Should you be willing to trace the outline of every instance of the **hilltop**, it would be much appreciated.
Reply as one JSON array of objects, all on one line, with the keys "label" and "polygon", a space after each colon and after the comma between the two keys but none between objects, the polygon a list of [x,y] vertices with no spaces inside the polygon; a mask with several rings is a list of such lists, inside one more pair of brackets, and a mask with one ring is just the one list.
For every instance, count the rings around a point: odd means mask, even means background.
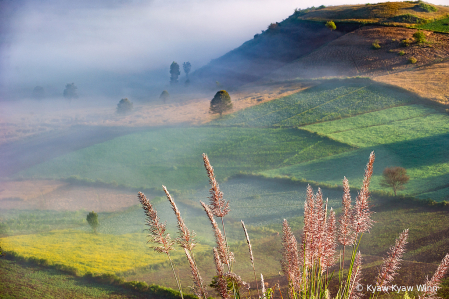
[{"label": "hilltop", "polygon": [[[434,5],[419,1],[392,2],[364,5],[351,5],[311,8],[303,10],[297,10],[285,20],[270,24],[267,29],[239,47],[212,61],[192,74],[192,78],[211,87],[217,80],[222,86],[231,88],[254,82],[264,83],[281,82],[288,80],[328,77],[368,76],[379,81],[394,84],[441,103],[449,104],[449,92],[447,92],[447,62],[449,58],[449,7]],[[413,36],[418,30],[423,32],[425,40],[419,43]],[[329,21],[335,21],[336,30],[330,30],[324,24]],[[428,89],[421,78],[430,76],[432,83]],[[418,89],[411,81],[418,84]],[[436,77],[433,73],[441,74]]]}]

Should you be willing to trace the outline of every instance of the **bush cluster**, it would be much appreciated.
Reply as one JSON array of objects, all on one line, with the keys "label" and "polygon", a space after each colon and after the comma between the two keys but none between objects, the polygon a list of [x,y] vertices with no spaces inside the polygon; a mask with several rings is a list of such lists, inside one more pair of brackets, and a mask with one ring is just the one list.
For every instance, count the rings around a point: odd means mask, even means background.
[{"label": "bush cluster", "polygon": [[408,59],[409,63],[413,64],[417,63],[417,59],[415,57],[411,57]]},{"label": "bush cluster", "polygon": [[379,45],[379,41],[377,39],[376,41],[372,43],[372,48],[375,49],[379,49],[382,47]]},{"label": "bush cluster", "polygon": [[418,7],[424,11],[429,12],[434,12],[439,11],[437,10],[439,9],[434,6],[429,4],[423,3],[425,2],[420,2],[418,6],[420,6]]}]

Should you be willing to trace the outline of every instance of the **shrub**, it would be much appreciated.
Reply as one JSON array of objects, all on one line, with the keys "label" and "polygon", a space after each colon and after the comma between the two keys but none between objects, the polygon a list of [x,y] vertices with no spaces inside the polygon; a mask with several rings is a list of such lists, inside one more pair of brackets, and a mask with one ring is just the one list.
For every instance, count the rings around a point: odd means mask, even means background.
[{"label": "shrub", "polygon": [[406,55],[405,54],[405,52],[403,51],[401,51],[397,54],[400,56]]},{"label": "shrub", "polygon": [[159,98],[163,100],[164,103],[166,103],[166,102],[169,98],[169,94],[167,90],[164,90],[161,94]]},{"label": "shrub", "polygon": [[132,110],[133,108],[133,103],[126,98],[122,99],[121,99],[117,106],[117,113],[124,114]]},{"label": "shrub", "polygon": [[327,28],[331,29],[331,31],[333,30],[337,30],[335,29],[337,28],[335,23],[332,21],[327,21],[325,25]]},{"label": "shrub", "polygon": [[408,59],[409,63],[413,64],[417,63],[417,59],[415,57],[411,57]]},{"label": "shrub", "polygon": [[404,40],[401,40],[401,46],[406,47],[408,47],[410,45],[410,41],[406,39],[402,39]]},{"label": "shrub", "polygon": [[268,32],[271,33],[275,33],[279,31],[280,29],[279,23],[271,23],[268,27]]},{"label": "shrub", "polygon": [[418,31],[413,34],[413,38],[415,39],[417,43],[422,43],[426,42],[426,36],[423,31],[419,31],[421,30]]},{"label": "shrub", "polygon": [[87,215],[86,219],[88,223],[91,227],[93,229],[94,233],[97,233],[97,228],[99,224],[98,218],[98,214],[93,211]]},{"label": "shrub", "polygon": [[379,49],[382,47],[379,45],[379,41],[377,39],[376,41],[372,43],[372,48],[375,49]]},{"label": "shrub", "polygon": [[434,12],[438,11],[438,7],[437,9],[435,6],[422,2],[420,2],[418,6],[420,6],[418,7],[424,11],[429,12]]}]

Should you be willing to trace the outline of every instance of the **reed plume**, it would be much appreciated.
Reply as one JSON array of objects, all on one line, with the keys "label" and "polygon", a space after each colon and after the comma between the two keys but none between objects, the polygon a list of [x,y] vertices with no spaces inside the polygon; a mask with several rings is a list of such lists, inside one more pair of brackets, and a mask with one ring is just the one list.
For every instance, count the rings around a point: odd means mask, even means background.
[{"label": "reed plume", "polygon": [[142,192],[138,192],[138,197],[145,212],[146,218],[147,223],[145,224],[149,226],[150,236],[149,234],[150,241],[162,245],[160,246],[151,247],[157,252],[166,254],[168,258],[182,299],[183,299],[183,296],[181,284],[179,278],[176,273],[173,262],[170,256],[170,251],[174,249],[173,244],[174,246],[175,242],[171,240],[170,235],[166,233],[166,223],[161,223],[156,211],[146,197]]},{"label": "reed plume", "polygon": [[343,260],[342,265],[344,269],[345,250],[345,246],[349,246],[354,244],[356,236],[353,229],[353,213],[351,203],[351,197],[350,192],[349,183],[346,177],[344,177],[343,182],[343,188],[344,192],[343,193],[342,200],[343,212],[338,221],[339,225],[338,232],[338,240],[341,245],[343,245],[343,253],[342,258]]},{"label": "reed plume", "polygon": [[194,239],[195,233],[190,231],[185,224],[181,216],[180,212],[175,203],[173,199],[165,186],[162,186],[167,198],[169,201],[176,216],[177,220],[178,229],[179,237],[177,238],[177,242],[184,250],[190,266],[193,279],[194,283],[194,291],[196,295],[200,298],[207,299],[207,292],[203,286],[203,282],[196,264],[193,257],[192,251],[196,244]]},{"label": "reed plume", "polygon": [[214,246],[213,250],[214,254],[214,259],[216,267],[217,273],[217,278],[218,290],[220,294],[223,299],[227,299],[228,297],[227,284],[226,278],[224,276],[224,271],[220,256],[218,250]]},{"label": "reed plume", "polygon": [[178,244],[183,248],[185,248],[190,251],[194,248],[196,244],[194,239],[195,233],[192,231],[191,233],[185,224],[181,216],[180,212],[175,203],[173,199],[165,186],[162,186],[167,198],[169,201],[176,216],[177,220],[177,224],[179,233],[179,237],[177,239]]},{"label": "reed plume", "polygon": [[253,251],[252,253],[252,248],[248,233],[245,225],[242,219],[241,221],[242,225],[245,235],[245,236],[248,246],[250,257],[251,262],[254,274],[255,281],[258,294],[258,297],[260,297],[259,289],[257,283],[256,273],[255,269]]},{"label": "reed plume", "polygon": [[[261,276],[261,282],[262,294],[262,298],[264,299],[266,298],[266,294],[264,293],[266,293],[264,279],[262,273],[260,274]],[[259,297],[260,299],[260,296]]]},{"label": "reed plume", "polygon": [[194,292],[197,297],[206,299],[207,297],[207,293],[204,287],[203,286],[203,281],[201,277],[195,262],[187,248],[184,248],[184,250],[188,260],[193,278],[194,284],[194,289],[193,287]]},{"label": "reed plume", "polygon": [[407,244],[408,230],[409,229],[405,229],[396,240],[395,246],[391,247],[387,258],[385,259],[377,278],[376,282],[376,286],[383,287],[387,287],[390,285],[397,273],[396,271],[400,268],[399,265],[403,254],[405,250],[405,245]]},{"label": "reed plume", "polygon": [[152,205],[146,197],[142,192],[138,192],[138,197],[146,216],[146,223],[149,227],[150,234],[147,236],[151,239],[147,242],[152,242],[162,245],[160,246],[151,246],[156,252],[163,253],[169,255],[169,252],[174,249],[173,244],[174,246],[175,242],[171,240],[170,235],[166,233],[166,223],[161,223],[160,219],[157,215],[157,211],[154,209]]},{"label": "reed plume", "polygon": [[214,230],[216,243],[217,244],[217,248],[221,262],[227,265],[229,270],[230,268],[230,259],[231,255],[228,251],[227,245],[223,236],[214,218],[214,216],[210,208],[204,202],[200,201],[200,202],[209,218],[211,222],[212,226]]},{"label": "reed plume", "polygon": [[437,290],[439,285],[444,277],[448,271],[449,267],[449,254],[446,254],[446,255],[441,262],[438,267],[436,271],[430,281],[428,280],[425,285],[425,291],[423,295],[424,298],[437,298],[436,295]]},{"label": "reed plume", "polygon": [[298,254],[297,241],[290,228],[286,219],[285,218],[283,222],[282,249],[282,254],[283,258],[281,264],[283,273],[286,277],[289,284],[289,291],[291,296],[293,296],[293,293],[300,290],[301,280],[300,262]]},{"label": "reed plume", "polygon": [[216,180],[213,168],[211,165],[207,155],[203,153],[203,160],[209,179],[209,184],[211,185],[210,194],[210,209],[214,215],[221,218],[227,215],[230,211],[229,206],[229,202],[226,202],[223,198],[223,193],[220,191],[219,186]]},{"label": "reed plume", "polygon": [[369,231],[372,226],[373,222],[371,218],[372,213],[369,208],[368,201],[370,193],[369,192],[369,186],[371,178],[373,171],[373,165],[375,158],[374,152],[371,152],[365,171],[365,173],[361,189],[360,190],[356,199],[356,203],[353,209],[353,220],[354,232],[357,234]]}]

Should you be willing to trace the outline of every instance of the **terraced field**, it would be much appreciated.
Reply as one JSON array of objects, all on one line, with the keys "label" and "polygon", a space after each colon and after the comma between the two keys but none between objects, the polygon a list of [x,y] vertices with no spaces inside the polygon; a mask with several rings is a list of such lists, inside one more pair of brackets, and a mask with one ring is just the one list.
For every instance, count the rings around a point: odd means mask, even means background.
[{"label": "terraced field", "polygon": [[417,26],[417,28],[421,29],[430,30],[438,32],[449,32],[449,18],[445,18],[433,22]]},{"label": "terraced field", "polygon": [[82,180],[98,181],[138,188],[161,188],[162,183],[170,189],[193,189],[207,184],[207,177],[202,165],[202,153],[207,153],[217,170],[218,178],[224,178],[242,172],[253,172],[308,161],[351,150],[352,147],[312,133],[290,129],[230,128],[193,127],[185,128],[161,129],[127,135],[74,152],[35,166],[19,173],[16,177],[29,178],[43,178],[60,179],[74,176]]},{"label": "terraced field", "polygon": [[413,95],[387,86],[376,84],[369,80],[365,79],[354,79],[350,80],[332,80],[298,93],[262,104],[257,106],[245,109],[219,120],[212,122],[213,125],[228,126],[271,127],[295,127],[313,123],[327,121],[351,116],[371,111],[378,110],[411,103],[414,99]]}]

